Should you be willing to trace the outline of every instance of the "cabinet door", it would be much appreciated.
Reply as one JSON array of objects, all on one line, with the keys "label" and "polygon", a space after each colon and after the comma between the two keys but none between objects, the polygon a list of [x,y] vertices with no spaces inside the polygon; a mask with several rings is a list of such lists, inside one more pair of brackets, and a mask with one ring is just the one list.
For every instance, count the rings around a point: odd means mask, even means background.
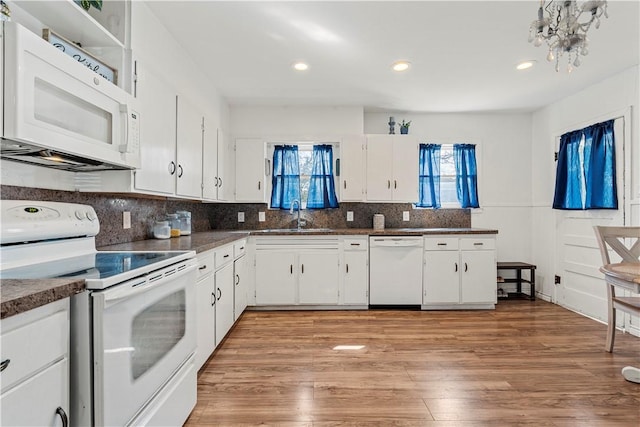
[{"label": "cabinet door", "polygon": [[343,281],[344,285],[343,298],[343,304],[353,304],[364,305],[368,304],[368,255],[367,251],[354,251],[352,252],[344,252]]},{"label": "cabinet door", "polygon": [[425,259],[424,263],[423,282],[423,304],[458,304],[460,301],[460,271],[459,252],[457,251],[426,251],[424,254]]},{"label": "cabinet door", "polygon": [[141,122],[140,126],[141,148],[141,168],[135,172],[135,189],[173,194],[175,190],[177,169],[176,160],[176,96],[173,88],[140,65],[138,70],[137,97],[140,103]]},{"label": "cabinet door", "polygon": [[364,138],[361,136],[350,136],[343,139],[340,145],[340,195],[340,201],[363,201],[364,189]]},{"label": "cabinet door", "polygon": [[218,200],[225,201],[233,200],[234,185],[235,177],[233,172],[233,168],[229,167],[233,162],[231,154],[234,152],[230,148],[226,137],[226,133],[221,129],[218,129],[217,135],[218,143],[218,155],[217,172],[219,181],[217,196]]},{"label": "cabinet door", "polygon": [[256,305],[292,305],[296,303],[296,291],[297,267],[294,254],[289,252],[272,251],[256,251],[255,258],[255,271],[256,301]]},{"label": "cabinet door", "polygon": [[235,184],[236,188],[235,193],[235,200],[239,202],[256,202],[263,203],[266,201],[265,182],[265,144],[263,140],[259,139],[238,139],[235,143]]},{"label": "cabinet door", "polygon": [[202,182],[202,197],[209,200],[217,200],[218,196],[218,188],[219,184],[218,173],[218,132],[217,128],[213,122],[209,122],[206,116],[204,120],[203,143],[202,170],[203,177]]},{"label": "cabinet door", "polygon": [[59,407],[67,417],[69,416],[68,383],[69,374],[68,369],[68,359],[64,358],[43,371],[28,379],[0,396],[0,425],[7,426],[63,426],[61,415],[57,413]]},{"label": "cabinet door", "polygon": [[339,260],[337,251],[327,251],[321,252],[315,252],[301,253],[299,256],[299,303],[304,304],[338,304],[339,294]]},{"label": "cabinet door", "polygon": [[393,140],[391,136],[381,135],[369,135],[367,138],[367,152],[366,156],[367,162],[366,184],[367,188],[367,200],[372,201],[391,201],[393,192],[392,188],[393,180],[393,163],[391,160],[393,157]]},{"label": "cabinet door", "polygon": [[462,277],[461,286],[461,303],[488,303],[495,304],[497,301],[496,278],[496,268],[495,251],[487,250],[481,251],[461,251],[461,262]]},{"label": "cabinet door", "polygon": [[196,308],[197,324],[197,348],[195,362],[196,369],[200,369],[214,350],[216,345],[215,332],[215,306],[216,302],[215,287],[215,279],[213,273],[197,282],[196,287],[197,303]]},{"label": "cabinet door", "polygon": [[417,140],[411,136],[395,136],[393,140],[393,178],[392,182],[393,194],[393,200],[397,202],[408,202],[413,203],[418,200],[418,164],[419,156]]},{"label": "cabinet door", "polygon": [[247,256],[242,256],[234,261],[235,284],[234,289],[234,321],[238,319],[247,306],[248,296],[248,286],[247,261]]},{"label": "cabinet door", "polygon": [[182,96],[178,96],[177,101],[177,149],[176,194],[178,195],[196,198],[202,197],[202,172],[203,116],[200,111]]},{"label": "cabinet door", "polygon": [[215,324],[216,334],[216,347],[220,343],[234,323],[234,282],[233,263],[229,263],[219,270],[215,271],[216,295],[216,320]]}]

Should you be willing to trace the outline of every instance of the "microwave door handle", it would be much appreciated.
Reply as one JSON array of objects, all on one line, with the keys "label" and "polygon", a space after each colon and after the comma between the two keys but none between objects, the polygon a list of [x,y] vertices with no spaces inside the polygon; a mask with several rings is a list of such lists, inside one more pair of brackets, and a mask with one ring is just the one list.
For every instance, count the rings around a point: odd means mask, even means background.
[{"label": "microwave door handle", "polygon": [[121,115],[124,115],[124,130],[123,128],[124,144],[119,144],[119,152],[124,153],[129,152],[129,144],[130,146],[129,137],[129,132],[130,108],[128,104],[120,104],[119,108]]}]

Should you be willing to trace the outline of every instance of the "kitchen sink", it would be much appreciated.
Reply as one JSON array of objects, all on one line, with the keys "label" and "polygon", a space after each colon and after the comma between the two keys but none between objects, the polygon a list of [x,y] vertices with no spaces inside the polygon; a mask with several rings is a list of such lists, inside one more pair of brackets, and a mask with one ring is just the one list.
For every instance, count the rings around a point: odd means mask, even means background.
[{"label": "kitchen sink", "polygon": [[270,229],[256,230],[255,233],[271,233],[275,234],[280,233],[299,233],[330,232],[334,230],[330,228],[303,228],[299,229],[295,228],[283,228],[281,229]]}]

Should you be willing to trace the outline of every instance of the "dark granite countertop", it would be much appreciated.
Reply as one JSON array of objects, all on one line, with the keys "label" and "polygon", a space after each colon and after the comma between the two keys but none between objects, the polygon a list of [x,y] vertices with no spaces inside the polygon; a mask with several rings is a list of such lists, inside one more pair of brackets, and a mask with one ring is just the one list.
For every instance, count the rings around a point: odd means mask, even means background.
[{"label": "dark granite countertop", "polygon": [[1,312],[0,317],[2,319],[72,296],[85,290],[85,284],[84,280],[72,279],[4,279],[0,281],[0,307]]},{"label": "dark granite countertop", "polygon": [[[343,229],[305,229],[301,231],[284,229],[208,231],[194,233],[189,236],[166,239],[152,239],[99,247],[98,250],[121,251],[156,251],[179,250],[193,250],[198,253],[213,249],[249,236],[293,236],[324,235],[416,235],[497,234],[498,230],[471,228],[402,228],[378,230],[355,228]],[[85,285],[83,280],[73,279],[53,279],[31,280],[4,279],[0,281],[1,318],[8,317],[75,294],[84,291]]]},{"label": "dark granite countertop", "polygon": [[155,251],[178,250],[193,250],[199,253],[224,245],[249,236],[288,236],[331,235],[411,235],[476,234],[497,234],[498,230],[473,228],[404,228],[380,230],[347,228],[343,229],[315,229],[311,228],[300,231],[287,229],[243,230],[211,231],[194,233],[188,236],[166,239],[152,239],[100,247],[98,250],[121,251]]},{"label": "dark granite countertop", "polygon": [[190,235],[166,239],[152,239],[132,242],[99,247],[98,250],[103,251],[158,251],[181,250],[193,250],[199,253],[239,240],[250,235],[249,231],[207,231],[194,233]]}]

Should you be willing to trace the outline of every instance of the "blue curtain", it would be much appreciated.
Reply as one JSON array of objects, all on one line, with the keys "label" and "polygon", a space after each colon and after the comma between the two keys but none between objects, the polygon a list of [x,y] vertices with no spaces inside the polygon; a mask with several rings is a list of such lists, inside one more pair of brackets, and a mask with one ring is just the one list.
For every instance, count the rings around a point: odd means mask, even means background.
[{"label": "blue curtain", "polygon": [[477,169],[475,151],[475,144],[454,144],[454,159],[456,171],[456,183],[457,197],[462,208],[479,208],[479,203],[477,189]]},{"label": "blue curtain", "polygon": [[[596,124],[583,129],[566,133],[561,136],[556,173],[556,178],[553,208],[565,210],[604,209],[617,209],[617,200],[614,145],[613,120]],[[584,148],[581,155],[580,144],[584,136]]]},{"label": "blue curtain", "polygon": [[593,125],[585,129],[584,167],[585,171],[585,209],[618,209],[617,198],[616,180],[613,120],[609,121]]},{"label": "blue curtain", "polygon": [[274,150],[273,159],[272,187],[271,204],[271,208],[289,209],[293,200],[300,200],[300,175],[299,168],[298,147],[295,145],[276,145]]},{"label": "blue curtain", "polygon": [[440,156],[441,144],[420,144],[419,149],[419,200],[416,207],[427,207],[438,208],[441,206],[440,201]]},{"label": "blue curtain", "polygon": [[309,190],[307,202],[307,209],[338,208],[338,203],[335,190],[335,181],[333,171],[333,157],[332,146],[327,144],[313,146],[312,169],[309,186]]},{"label": "blue curtain", "polygon": [[583,177],[579,150],[580,144],[583,134],[582,130],[566,133],[561,136],[560,145],[556,170],[556,176],[555,191],[553,205],[554,209],[574,210],[583,208],[582,198],[583,188]]}]

